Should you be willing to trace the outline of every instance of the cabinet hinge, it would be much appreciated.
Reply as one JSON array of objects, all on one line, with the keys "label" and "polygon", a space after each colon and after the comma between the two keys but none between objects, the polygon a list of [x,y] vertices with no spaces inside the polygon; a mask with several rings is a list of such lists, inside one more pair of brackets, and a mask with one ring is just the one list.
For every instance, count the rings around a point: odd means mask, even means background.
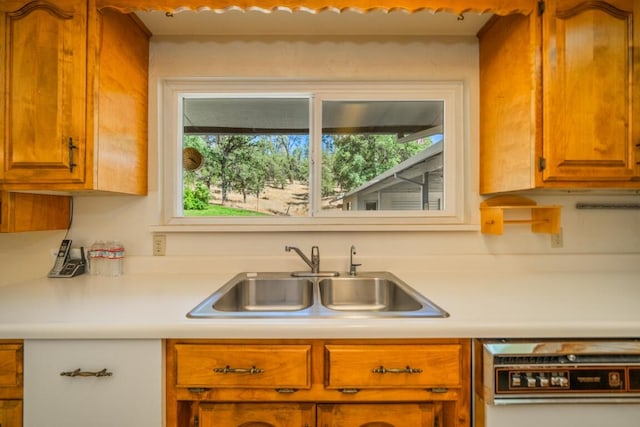
[{"label": "cabinet hinge", "polygon": [[193,427],[199,427],[199,417],[197,416],[194,417]]},{"label": "cabinet hinge", "polygon": [[539,16],[543,14],[545,10],[545,4],[544,0],[539,0],[537,5],[538,7],[538,14]]},{"label": "cabinet hinge", "polygon": [[542,157],[540,157],[539,160],[539,169],[540,171],[544,171],[546,168],[546,159]]}]

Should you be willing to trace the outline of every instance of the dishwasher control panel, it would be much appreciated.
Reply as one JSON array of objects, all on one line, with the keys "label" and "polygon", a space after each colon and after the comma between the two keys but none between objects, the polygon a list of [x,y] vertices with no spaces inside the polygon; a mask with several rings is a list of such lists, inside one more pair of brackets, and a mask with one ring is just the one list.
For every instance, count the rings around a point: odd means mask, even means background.
[{"label": "dishwasher control panel", "polygon": [[608,401],[612,399],[619,401],[640,401],[640,339],[602,340],[516,340],[510,339],[490,340],[482,340],[481,364],[482,368],[483,395],[487,402],[492,405],[537,403],[557,399],[578,402]]},{"label": "dishwasher control panel", "polygon": [[532,368],[532,369],[515,368],[496,369],[496,394],[525,393],[530,394],[538,392],[542,393],[559,392],[557,393],[623,392],[627,391],[628,375],[627,369],[623,367],[573,367],[568,369],[564,367],[547,369]]}]

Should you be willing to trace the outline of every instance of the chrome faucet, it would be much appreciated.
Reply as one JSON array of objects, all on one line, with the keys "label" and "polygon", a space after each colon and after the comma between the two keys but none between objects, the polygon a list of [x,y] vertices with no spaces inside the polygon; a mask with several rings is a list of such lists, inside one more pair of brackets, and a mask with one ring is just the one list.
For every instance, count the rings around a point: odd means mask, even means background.
[{"label": "chrome faucet", "polygon": [[354,264],[353,260],[353,256],[356,255],[356,249],[354,245],[352,245],[350,249],[350,263],[349,274],[352,276],[356,276],[357,272],[357,267],[363,265],[361,264]]},{"label": "chrome faucet", "polygon": [[298,248],[294,246],[285,246],[285,251],[290,252],[291,250],[295,251],[310,268],[312,273],[318,274],[320,269],[320,263],[319,246],[312,246],[311,253],[311,260]]}]

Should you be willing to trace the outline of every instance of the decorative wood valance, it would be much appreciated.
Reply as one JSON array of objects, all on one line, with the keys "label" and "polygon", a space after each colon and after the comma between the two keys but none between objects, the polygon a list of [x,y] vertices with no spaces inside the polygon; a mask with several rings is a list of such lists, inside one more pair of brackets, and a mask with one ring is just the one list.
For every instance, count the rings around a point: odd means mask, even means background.
[{"label": "decorative wood valance", "polygon": [[125,13],[137,11],[149,11],[156,10],[168,12],[177,12],[187,10],[211,10],[222,13],[226,10],[242,10],[246,11],[259,10],[265,12],[280,10],[302,11],[314,13],[326,10],[341,11],[350,10],[365,13],[371,11],[386,11],[403,10],[411,13],[424,10],[435,12],[446,12],[458,14],[469,12],[505,15],[517,13],[528,15],[536,8],[537,0],[95,0],[98,9],[107,8],[112,8]]}]

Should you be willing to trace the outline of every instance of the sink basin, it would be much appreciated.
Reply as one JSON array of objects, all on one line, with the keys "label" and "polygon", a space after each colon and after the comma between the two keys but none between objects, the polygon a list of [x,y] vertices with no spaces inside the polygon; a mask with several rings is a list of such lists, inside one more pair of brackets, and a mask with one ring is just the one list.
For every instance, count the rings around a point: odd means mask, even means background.
[{"label": "sink basin", "polygon": [[218,290],[208,297],[186,315],[191,318],[266,318],[289,317],[330,318],[353,317],[449,317],[448,313],[437,306],[415,290],[392,274],[387,272],[365,272],[353,277],[344,272],[337,277],[294,277],[289,273],[242,273],[237,275]]},{"label": "sink basin", "polygon": [[216,317],[215,314],[249,313],[261,312],[270,317],[267,313],[284,313],[304,310],[312,306],[314,302],[314,282],[305,278],[287,277],[280,274],[261,273],[260,275],[256,274],[240,274],[206,299],[189,313],[187,317]]},{"label": "sink basin", "polygon": [[263,279],[253,278],[247,278],[240,281],[212,305],[214,309],[227,312],[232,311],[296,311],[310,307],[313,303],[313,282],[308,280],[292,278]]},{"label": "sink basin", "polygon": [[377,277],[344,277],[321,280],[319,286],[322,304],[329,309],[344,311],[413,311],[421,309],[422,305],[414,296],[410,295],[397,283],[390,280]]},{"label": "sink basin", "polygon": [[357,276],[346,276],[334,278],[322,279],[319,283],[319,291],[322,305],[330,310],[353,316],[369,315],[373,317],[449,317],[448,313],[436,305],[405,283],[390,273],[384,272],[364,273]]}]

